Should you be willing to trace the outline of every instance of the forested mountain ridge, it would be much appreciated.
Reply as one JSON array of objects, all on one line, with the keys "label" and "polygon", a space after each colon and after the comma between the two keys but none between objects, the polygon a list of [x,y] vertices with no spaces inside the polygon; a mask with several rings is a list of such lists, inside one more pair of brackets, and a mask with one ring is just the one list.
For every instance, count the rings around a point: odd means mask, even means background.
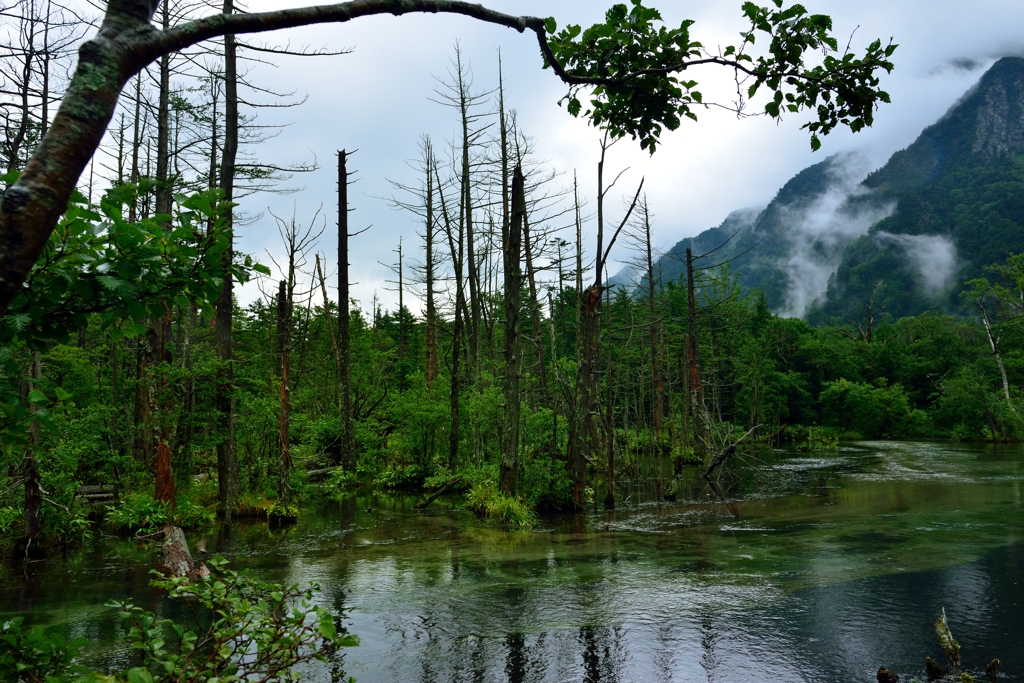
[{"label": "forested mountain ridge", "polygon": [[871,299],[897,318],[931,309],[956,310],[963,281],[982,276],[986,266],[1002,261],[1008,252],[1024,252],[1024,58],[1009,57],[999,60],[941,120],[926,129],[911,146],[893,155],[887,164],[864,180],[863,186],[895,200],[896,210],[845,250],[842,262],[831,280],[823,306],[810,317],[815,321],[846,318]]},{"label": "forested mountain ridge", "polygon": [[925,129],[912,145],[894,154],[884,166],[863,178],[856,155],[834,155],[803,170],[789,180],[762,211],[747,209],[731,213],[721,225],[680,241],[661,257],[661,282],[676,281],[681,274],[687,246],[698,256],[725,245],[699,266],[730,260],[743,288],[763,290],[768,307],[781,314],[808,318],[812,323],[838,323],[860,317],[867,302],[895,318],[929,311],[954,312],[960,309],[959,295],[964,281],[984,275],[985,268],[1024,248],[1024,58],[1009,57],[999,60],[939,121]]}]

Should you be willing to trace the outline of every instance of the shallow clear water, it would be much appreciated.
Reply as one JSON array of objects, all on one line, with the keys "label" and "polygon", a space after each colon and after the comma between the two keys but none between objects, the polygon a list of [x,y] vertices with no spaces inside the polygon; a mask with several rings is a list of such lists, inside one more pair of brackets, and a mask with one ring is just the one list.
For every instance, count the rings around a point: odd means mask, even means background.
[{"label": "shallow clear water", "polygon": [[[641,483],[624,482],[619,510],[549,520],[531,533],[501,532],[442,502],[423,512],[414,509],[415,498],[388,496],[350,498],[306,514],[295,529],[274,533],[259,524],[226,528],[208,535],[209,548],[275,581],[320,583],[322,599],[363,642],[311,674],[316,681],[354,675],[362,683],[390,681],[872,681],[879,665],[922,680],[924,655],[944,661],[931,627],[943,606],[963,650],[966,669],[977,671],[995,655],[1001,658],[1006,680],[1024,680],[1024,512],[1021,502],[1024,449],[933,443],[858,443],[831,455],[761,454],[771,465],[743,471],[725,484],[724,500],[691,477],[675,503],[656,502]],[[146,586],[156,552],[122,540],[98,537],[87,550],[37,568],[28,579],[0,569],[0,616],[23,613],[36,623],[59,624],[102,645],[97,661],[112,665],[130,663],[123,630],[105,600],[130,595],[140,604],[172,616],[178,607]]]}]

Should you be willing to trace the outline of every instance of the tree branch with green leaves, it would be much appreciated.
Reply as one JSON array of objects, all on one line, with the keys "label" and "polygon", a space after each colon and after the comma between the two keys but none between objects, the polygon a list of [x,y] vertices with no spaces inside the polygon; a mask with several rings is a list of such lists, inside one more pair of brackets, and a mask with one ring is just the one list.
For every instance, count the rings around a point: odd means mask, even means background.
[{"label": "tree branch with green leaves", "polygon": [[[79,61],[56,116],[18,180],[7,188],[0,203],[0,315],[7,312],[67,207],[79,177],[97,149],[116,108],[121,91],[129,79],[160,57],[209,39],[227,35],[255,33],[314,24],[347,22],[362,17],[384,14],[448,13],[535,34],[545,62],[569,87],[567,110],[576,117],[582,112],[581,88],[594,87],[585,114],[595,126],[607,129],[613,137],[632,136],[647,150],[654,152],[664,129],[675,130],[683,117],[693,118],[703,99],[694,80],[684,80],[680,74],[697,65],[714,64],[753,79],[746,92],[749,98],[765,87],[774,93],[764,112],[773,118],[811,108],[818,117],[803,126],[810,131],[812,148],[819,147],[820,137],[842,124],[855,131],[872,124],[874,107],[890,98],[879,87],[879,71],[891,71],[894,45],[875,41],[859,58],[848,50],[839,56],[829,17],[809,14],[801,4],[784,8],[781,0],[766,9],[747,1],[741,9],[749,24],[739,43],[713,56],[689,36],[693,21],[684,21],[677,30],[664,27],[659,11],[632,0],[632,6],[614,5],[603,22],[584,31],[577,25],[558,31],[555,20],[511,15],[459,0],[362,0],[268,12],[217,14],[160,31],[152,23],[158,0],[110,0],[99,32],[79,49]],[[825,54],[821,65],[808,66],[805,55],[820,50]],[[768,41],[766,53],[755,57],[748,52],[759,41]]]}]

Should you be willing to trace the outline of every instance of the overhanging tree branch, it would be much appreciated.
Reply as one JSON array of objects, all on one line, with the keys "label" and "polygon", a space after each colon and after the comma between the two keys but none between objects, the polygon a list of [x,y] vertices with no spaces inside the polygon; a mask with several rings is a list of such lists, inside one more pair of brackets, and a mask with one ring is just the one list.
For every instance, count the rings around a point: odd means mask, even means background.
[{"label": "overhanging tree branch", "polygon": [[[97,36],[80,46],[79,62],[53,122],[17,181],[7,188],[0,203],[0,315],[7,311],[17,296],[26,296],[23,284],[67,205],[78,179],[101,142],[126,82],[155,59],[214,37],[255,33],[321,23],[344,23],[360,17],[384,14],[446,13],[460,15],[523,32],[533,30],[546,63],[570,87],[568,111],[575,116],[581,112],[576,92],[582,86],[596,86],[587,117],[616,137],[641,137],[641,146],[653,152],[662,128],[678,128],[680,116],[695,117],[689,105],[702,102],[694,81],[679,81],[672,75],[699,64],[717,64],[754,77],[749,96],[763,85],[775,93],[765,109],[770,116],[812,108],[820,118],[806,125],[816,146],[818,136],[843,123],[855,131],[872,123],[871,112],[878,101],[888,101],[888,95],[878,88],[877,69],[892,70],[887,59],[896,46],[873,43],[861,60],[846,52],[839,59],[826,54],[824,66],[806,68],[801,58],[808,51],[837,49],[828,16],[808,14],[801,5],[765,9],[748,2],[742,8],[752,24],[738,50],[730,46],[718,58],[701,52],[701,44],[689,40],[689,21],[670,31],[653,27],[662,17],[636,0],[632,9],[617,4],[606,14],[606,22],[581,34],[578,26],[556,33],[555,20],[511,15],[459,0],[363,0],[251,14],[218,14],[159,31],[151,22],[159,0],[110,0]],[[757,30],[771,38],[767,56],[755,60],[743,52]],[[607,50],[608,35],[613,38],[622,49]]]}]

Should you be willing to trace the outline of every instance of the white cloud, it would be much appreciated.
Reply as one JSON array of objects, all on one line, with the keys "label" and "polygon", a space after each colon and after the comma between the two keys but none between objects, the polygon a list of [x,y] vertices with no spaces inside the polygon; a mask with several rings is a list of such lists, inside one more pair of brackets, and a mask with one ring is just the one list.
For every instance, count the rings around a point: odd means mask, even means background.
[{"label": "white cloud", "polygon": [[867,232],[871,225],[891,214],[895,207],[895,202],[880,203],[863,200],[870,197],[871,191],[860,184],[868,169],[865,158],[855,155],[845,155],[835,161],[829,170],[831,183],[825,192],[809,204],[794,208],[784,207],[782,213],[787,226],[786,237],[789,243],[789,256],[777,266],[788,275],[790,283],[786,304],[780,314],[789,317],[803,317],[807,311],[826,291],[829,279],[839,264],[843,248]]},{"label": "white cloud", "polygon": [[[350,192],[353,229],[373,223],[373,230],[352,240],[353,295],[368,309],[375,288],[386,306],[393,306],[398,296],[377,286],[388,276],[380,261],[389,262],[400,236],[411,246],[417,223],[412,216],[392,211],[381,198],[393,194],[385,179],[413,180],[404,160],[415,155],[419,134],[429,132],[438,143],[457,131],[452,112],[429,102],[434,75],[443,74],[457,39],[472,62],[479,87],[496,83],[498,47],[504,58],[507,103],[518,110],[520,125],[538,141],[538,157],[567,172],[578,169],[583,195],[593,198],[598,134],[555,104],[565,90],[550,71],[543,71],[534,38],[460,16],[422,15],[366,17],[347,24],[290,29],[270,38],[282,44],[356,48],[352,55],[320,58],[276,57],[278,68],[255,64],[249,79],[272,90],[309,93],[309,101],[298,109],[266,110],[261,115],[262,122],[292,124],[259,150],[259,158],[278,165],[317,156],[324,167],[295,181],[307,189],[292,197],[258,196],[246,199],[242,209],[253,215],[270,209],[288,216],[297,198],[300,216],[335,205],[333,151],[344,148],[361,150],[352,160],[361,180]],[[811,154],[803,124],[807,116],[793,115],[779,125],[765,119],[739,120],[723,111],[699,111],[700,121],[665,134],[662,149],[652,158],[626,140],[609,154],[609,168],[632,168],[620,186],[625,192],[643,176],[652,210],[658,214],[656,241],[664,247],[719,223],[737,207],[766,204],[792,175],[832,153],[860,148],[873,168],[913,141],[923,127],[934,122],[983,72],[962,67],[972,61],[986,67],[998,56],[1023,52],[1024,3],[1014,0],[908,0],[804,1],[810,11],[831,14],[841,43],[852,33],[855,49],[878,37],[896,39],[895,71],[881,81],[893,98],[876,113],[875,127],[855,136],[842,130],[825,139],[823,152]],[[710,47],[731,42],[744,27],[738,0],[700,4],[646,0],[661,9],[669,23],[695,18],[692,34]],[[554,15],[560,24],[597,22],[614,0],[482,0],[488,7],[516,14]],[[240,234],[239,249],[256,254],[279,249],[273,221],[269,214]],[[730,100],[734,83],[726,72],[706,67],[692,70],[707,98]],[[312,0],[251,0],[249,11],[310,4]],[[330,224],[319,246],[329,257],[337,252]],[[239,292],[243,303],[258,295],[254,287]],[[622,262],[628,257],[620,250],[612,256]]]},{"label": "white cloud", "polygon": [[939,235],[897,235],[881,231],[874,236],[879,244],[892,243],[902,248],[911,264],[918,272],[924,292],[929,295],[934,295],[954,281],[957,268],[957,251],[950,237]]}]

